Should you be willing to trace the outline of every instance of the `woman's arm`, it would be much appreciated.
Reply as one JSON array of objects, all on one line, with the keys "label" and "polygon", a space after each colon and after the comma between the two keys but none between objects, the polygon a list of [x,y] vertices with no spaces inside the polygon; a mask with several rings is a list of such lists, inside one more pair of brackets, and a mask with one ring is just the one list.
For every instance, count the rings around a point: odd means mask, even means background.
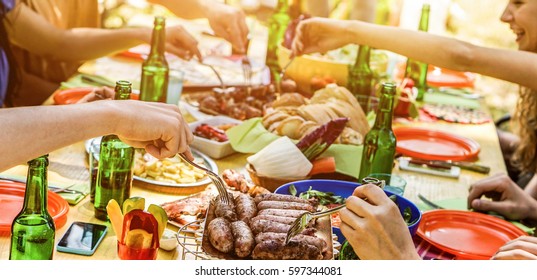
[{"label": "woman's arm", "polygon": [[51,24],[24,4],[19,2],[13,10],[7,14],[4,23],[8,32],[11,41],[17,45],[39,55],[47,56],[62,60],[77,61],[91,59],[101,57],[122,50],[127,49],[138,44],[150,41],[151,29],[147,28],[126,28],[111,30],[96,28],[77,28],[65,30],[57,28]]},{"label": "woman's arm", "polygon": [[455,39],[423,32],[408,30],[396,27],[384,26],[357,21],[348,21],[319,18],[313,18],[300,23],[297,29],[297,34],[293,43],[293,53],[298,55],[316,52],[325,52],[351,43],[368,45],[374,48],[385,49],[416,60],[458,71],[469,71],[516,83],[537,90],[537,55],[530,52],[481,47]]},{"label": "woman's arm", "polygon": [[0,171],[25,162],[31,159],[76,142],[95,137],[110,134],[117,134],[123,142],[137,148],[144,148],[155,157],[162,158],[172,156],[179,152],[189,152],[188,144],[194,139],[187,124],[182,117],[177,106],[157,102],[127,101],[109,101],[97,101],[89,103],[58,106],[41,106],[10,108],[0,110],[0,131],[0,153],[3,157],[0,161]]},{"label": "woman's arm", "polygon": [[[75,28],[66,30],[57,28],[23,4],[18,4],[11,12],[7,14],[4,22],[8,31],[11,41],[15,44],[36,54],[66,61],[79,61],[93,59],[112,54],[143,43],[151,43],[152,28],[128,28],[112,29],[90,28]],[[180,26],[171,26],[166,29],[167,33],[166,40],[166,50],[178,56],[190,59],[193,55],[201,57],[198,49],[196,40]]]}]

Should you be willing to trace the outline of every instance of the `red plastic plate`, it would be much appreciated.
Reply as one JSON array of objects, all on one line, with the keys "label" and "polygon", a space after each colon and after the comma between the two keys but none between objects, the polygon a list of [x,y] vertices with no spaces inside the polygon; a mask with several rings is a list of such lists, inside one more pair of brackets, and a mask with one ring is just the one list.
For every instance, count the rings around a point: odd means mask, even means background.
[{"label": "red plastic plate", "polygon": [[[25,192],[25,184],[8,182],[0,182],[0,232],[9,232],[13,221],[22,208]],[[48,193],[48,211],[54,220],[56,229],[60,228],[67,222],[67,214],[69,210],[69,205],[67,201],[57,194],[50,191]]]},{"label": "red plastic plate", "polygon": [[478,154],[480,150],[480,144],[471,139],[448,133],[420,128],[408,127],[398,127],[393,129],[397,140],[396,152],[407,156],[430,160],[442,160],[465,161],[474,159]]},{"label": "red plastic plate", "polygon": [[476,259],[481,260],[490,259],[497,251],[502,246],[508,241],[528,234],[511,223],[495,217],[481,213],[457,210],[432,210],[423,213],[422,218],[417,231],[418,236],[440,249],[455,255],[457,259]]}]

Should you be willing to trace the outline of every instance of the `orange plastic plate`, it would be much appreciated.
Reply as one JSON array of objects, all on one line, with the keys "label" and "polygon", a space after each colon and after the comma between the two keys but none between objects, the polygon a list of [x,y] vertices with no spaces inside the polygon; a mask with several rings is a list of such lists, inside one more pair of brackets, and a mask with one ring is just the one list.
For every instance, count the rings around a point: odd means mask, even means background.
[{"label": "orange plastic plate", "polygon": [[441,209],[424,212],[417,231],[418,236],[440,249],[455,255],[457,259],[463,259],[470,260],[474,259],[481,260],[490,259],[497,251],[502,246],[508,241],[528,234],[511,223],[495,217],[481,213],[457,210],[439,210]]},{"label": "orange plastic plate", "polygon": [[[83,97],[94,89],[93,87],[81,87],[79,88],[73,88],[61,90],[57,90],[53,95],[53,98],[56,105],[62,105],[73,104],[79,101]],[[131,99],[138,100],[139,98],[139,94],[131,93]]]},{"label": "orange plastic plate", "polygon": [[[0,182],[0,232],[9,232],[13,221],[22,208],[26,188],[25,184],[12,182]],[[67,222],[67,214],[69,210],[69,205],[67,201],[57,194],[50,191],[48,191],[48,211],[54,220],[56,229],[60,228]]]},{"label": "orange plastic plate", "polygon": [[[427,81],[428,86],[433,87],[440,87],[463,88],[474,88],[476,78],[476,74],[469,72],[461,72],[439,67],[431,65],[428,66]],[[396,68],[395,75],[397,79],[402,79],[405,72],[405,67],[406,63],[403,62],[398,64]]]},{"label": "orange plastic plate", "polygon": [[90,88],[86,87],[88,88],[74,88],[62,90],[57,90],[53,95],[53,97],[55,104],[59,105],[74,104],[84,96],[89,93],[94,89]]},{"label": "orange plastic plate", "polygon": [[444,132],[420,128],[408,127],[398,127],[393,129],[397,141],[396,152],[407,156],[430,160],[441,160],[464,161],[473,160],[478,154],[480,150],[480,145],[472,139]]}]

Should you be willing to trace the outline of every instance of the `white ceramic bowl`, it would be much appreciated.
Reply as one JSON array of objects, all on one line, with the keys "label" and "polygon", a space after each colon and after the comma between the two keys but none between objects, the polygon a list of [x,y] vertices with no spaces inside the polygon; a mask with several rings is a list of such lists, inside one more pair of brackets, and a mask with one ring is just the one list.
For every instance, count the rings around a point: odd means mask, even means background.
[{"label": "white ceramic bowl", "polygon": [[[219,159],[235,153],[229,141],[219,142],[201,137],[197,136],[194,136],[194,140],[191,145],[194,148],[214,159]],[[224,116],[215,116],[207,119],[194,122],[190,123],[189,126],[192,132],[199,126],[202,124],[207,124],[211,126],[216,126],[224,124],[239,124],[242,122],[239,120]]]}]

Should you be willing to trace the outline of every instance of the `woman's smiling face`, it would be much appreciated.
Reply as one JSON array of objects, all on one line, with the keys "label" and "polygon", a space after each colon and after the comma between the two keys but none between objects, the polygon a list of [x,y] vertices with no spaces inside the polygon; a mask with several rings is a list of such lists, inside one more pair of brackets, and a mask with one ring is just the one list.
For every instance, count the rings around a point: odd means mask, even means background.
[{"label": "woman's smiling face", "polygon": [[537,52],[537,0],[510,0],[505,9],[501,17],[501,21],[508,23],[511,29],[516,35],[516,41],[520,50],[535,52]]}]

